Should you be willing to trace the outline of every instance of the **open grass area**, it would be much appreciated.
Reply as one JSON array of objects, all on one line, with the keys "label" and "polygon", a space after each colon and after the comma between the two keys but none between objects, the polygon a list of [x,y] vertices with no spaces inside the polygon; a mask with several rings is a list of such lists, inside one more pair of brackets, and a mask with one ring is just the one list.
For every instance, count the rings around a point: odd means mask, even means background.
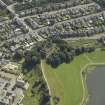
[{"label": "open grass area", "polygon": [[79,40],[72,40],[68,41],[70,40],[67,41],[69,45],[71,45],[73,47],[81,47],[82,46],[87,47],[91,46],[98,47],[102,46],[101,43],[100,43],[95,39],[81,39]]},{"label": "open grass area", "polygon": [[50,86],[51,91],[52,95],[52,96],[56,96],[60,98],[60,101],[58,105],[80,105],[81,102],[83,98],[83,93],[84,95],[82,80],[80,74],[82,69],[88,64],[93,63],[105,63],[105,51],[101,51],[100,49],[97,49],[95,52],[83,54],[79,56],[75,57],[75,59],[71,62],[73,63],[67,64],[63,64],[58,67],[59,68],[54,69],[49,66],[43,61],[43,66],[46,77]]}]

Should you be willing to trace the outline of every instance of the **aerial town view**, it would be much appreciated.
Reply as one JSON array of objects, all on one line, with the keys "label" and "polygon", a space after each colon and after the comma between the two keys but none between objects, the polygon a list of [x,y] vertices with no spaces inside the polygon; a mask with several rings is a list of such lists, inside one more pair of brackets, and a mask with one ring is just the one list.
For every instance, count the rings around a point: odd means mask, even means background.
[{"label": "aerial town view", "polygon": [[0,105],[105,105],[105,0],[0,0]]}]

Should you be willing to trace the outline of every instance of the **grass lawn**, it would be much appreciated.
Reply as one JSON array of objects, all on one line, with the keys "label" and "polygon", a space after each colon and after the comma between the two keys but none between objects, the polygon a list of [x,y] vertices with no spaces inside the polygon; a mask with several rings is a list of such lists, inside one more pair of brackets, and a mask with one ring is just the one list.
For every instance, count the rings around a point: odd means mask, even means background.
[{"label": "grass lawn", "polygon": [[101,45],[101,43],[100,45],[96,39],[89,39],[83,40],[85,39],[79,39],[81,40],[68,41],[67,41],[69,45],[71,45],[73,47],[79,46],[77,47],[85,46],[83,47],[89,46],[100,47]]},{"label": "grass lawn", "polygon": [[104,63],[105,61],[105,51],[102,51],[98,49],[94,52],[93,53],[83,54],[79,56],[75,57],[75,59],[71,62],[73,63],[67,64],[63,64],[58,67],[59,68],[54,69],[49,66],[43,61],[43,63],[44,71],[51,89],[52,96],[56,96],[60,97],[60,100],[59,105],[79,105],[82,100],[83,96],[83,87],[81,78],[80,73],[82,68],[87,64],[92,63],[90,62],[95,63],[95,62],[100,63]]}]

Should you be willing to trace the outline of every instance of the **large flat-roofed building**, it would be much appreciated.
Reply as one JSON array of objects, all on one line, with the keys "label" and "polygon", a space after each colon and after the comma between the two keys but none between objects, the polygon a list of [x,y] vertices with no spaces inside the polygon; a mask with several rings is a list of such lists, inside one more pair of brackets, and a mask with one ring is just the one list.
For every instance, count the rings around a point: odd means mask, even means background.
[{"label": "large flat-roofed building", "polygon": [[28,87],[27,83],[24,82],[24,80],[22,80],[22,74],[17,71],[18,67],[12,64],[8,64],[3,66],[0,68],[0,105],[19,105],[23,103],[21,103],[24,97],[23,91],[25,91]]}]

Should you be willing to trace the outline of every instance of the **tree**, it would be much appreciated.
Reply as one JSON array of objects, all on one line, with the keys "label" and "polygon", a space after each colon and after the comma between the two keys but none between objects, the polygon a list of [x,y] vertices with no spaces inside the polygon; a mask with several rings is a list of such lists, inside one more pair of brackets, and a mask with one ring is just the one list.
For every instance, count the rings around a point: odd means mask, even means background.
[{"label": "tree", "polygon": [[66,63],[70,63],[71,59],[71,57],[69,53],[67,52],[65,52],[66,60],[65,61]]},{"label": "tree", "polygon": [[61,60],[62,63],[66,61],[66,56],[64,52],[59,52],[59,56]]},{"label": "tree", "polygon": [[53,57],[54,61],[53,59],[52,65],[53,67],[57,67],[60,63],[61,65],[61,58],[60,60],[59,55],[58,57],[57,55]]},{"label": "tree", "polygon": [[60,99],[59,97],[55,96],[53,98],[55,105],[57,105],[59,103]]},{"label": "tree", "polygon": [[13,58],[18,61],[22,59],[23,57],[23,52],[20,48],[20,50],[17,50],[15,53]]}]

